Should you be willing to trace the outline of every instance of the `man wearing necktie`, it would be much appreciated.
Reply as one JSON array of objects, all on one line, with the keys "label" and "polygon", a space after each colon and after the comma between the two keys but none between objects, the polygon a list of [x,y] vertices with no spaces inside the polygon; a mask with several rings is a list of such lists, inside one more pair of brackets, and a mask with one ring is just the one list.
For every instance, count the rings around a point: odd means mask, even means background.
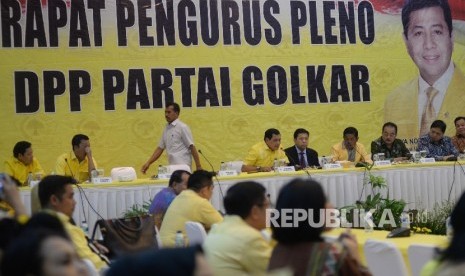
[{"label": "man wearing necktie", "polygon": [[319,167],[320,165],[318,159],[318,154],[314,149],[308,148],[309,132],[302,128],[300,128],[294,131],[294,145],[284,150],[289,160],[289,165],[294,166],[298,169],[302,169],[308,167]]},{"label": "man wearing necktie", "polygon": [[[451,59],[454,45],[454,36],[450,6],[446,0],[427,0],[421,1],[407,0],[402,10],[403,37],[408,53],[418,68],[420,76],[413,79],[396,89],[388,95],[385,101],[384,116],[385,122],[389,121],[397,123],[399,137],[405,139],[408,148],[413,151],[416,147],[418,137],[429,133],[431,123],[435,120],[439,119],[451,125],[453,124],[453,119],[463,113],[463,109],[465,105],[465,94],[463,90],[463,83],[465,83],[465,76]],[[455,135],[451,131],[448,136]]]}]

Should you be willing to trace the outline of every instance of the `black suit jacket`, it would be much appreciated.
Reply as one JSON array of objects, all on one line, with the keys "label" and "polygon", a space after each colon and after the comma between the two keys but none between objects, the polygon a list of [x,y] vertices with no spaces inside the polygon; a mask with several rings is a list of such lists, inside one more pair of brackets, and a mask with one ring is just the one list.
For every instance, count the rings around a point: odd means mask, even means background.
[{"label": "black suit jacket", "polygon": [[[291,147],[285,149],[285,152],[289,160],[291,166],[300,165],[300,158],[299,158],[297,150],[295,146],[291,146]],[[319,167],[320,166],[318,158],[318,153],[314,150],[310,148],[306,148],[306,156],[308,164],[308,166],[315,166]]]}]

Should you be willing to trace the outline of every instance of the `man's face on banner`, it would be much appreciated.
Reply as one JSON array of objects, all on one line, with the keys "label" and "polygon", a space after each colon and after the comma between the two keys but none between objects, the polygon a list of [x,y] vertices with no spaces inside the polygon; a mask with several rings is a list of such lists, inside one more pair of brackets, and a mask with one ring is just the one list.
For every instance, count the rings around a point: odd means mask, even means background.
[{"label": "man's face on banner", "polygon": [[453,46],[453,41],[454,37],[449,35],[449,29],[445,21],[442,8],[438,7],[431,7],[412,12],[410,15],[410,21],[407,33],[407,37],[403,36],[406,44],[409,54],[417,66],[423,79],[431,85],[446,71],[450,63]]}]

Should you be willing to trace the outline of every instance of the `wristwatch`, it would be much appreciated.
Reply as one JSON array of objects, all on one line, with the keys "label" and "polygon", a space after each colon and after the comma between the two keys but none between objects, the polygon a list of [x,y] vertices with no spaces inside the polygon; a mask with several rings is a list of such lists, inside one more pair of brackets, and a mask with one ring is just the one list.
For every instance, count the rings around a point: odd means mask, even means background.
[{"label": "wristwatch", "polygon": [[256,169],[258,172],[261,172],[261,167],[259,166],[257,166]]}]

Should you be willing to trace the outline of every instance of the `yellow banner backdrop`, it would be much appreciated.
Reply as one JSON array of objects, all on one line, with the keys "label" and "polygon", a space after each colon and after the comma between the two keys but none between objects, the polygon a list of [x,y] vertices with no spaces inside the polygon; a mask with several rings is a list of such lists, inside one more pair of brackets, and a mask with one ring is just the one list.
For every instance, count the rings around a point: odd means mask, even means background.
[{"label": "yellow banner backdrop", "polygon": [[[32,142],[35,155],[47,172],[52,172],[57,156],[71,149],[71,138],[76,133],[88,134],[97,163],[109,173],[111,167],[132,166],[139,170],[158,144],[165,124],[163,105],[172,99],[181,105],[180,119],[191,127],[196,145],[210,160],[217,170],[221,161],[241,160],[253,144],[262,140],[265,129],[276,128],[281,131],[284,148],[293,144],[293,133],[296,128],[305,128],[310,131],[310,147],[327,156],[331,146],[341,140],[344,127],[353,126],[359,130],[360,141],[368,147],[371,141],[379,137],[384,119],[384,103],[388,94],[405,82],[418,76],[418,70],[408,54],[403,40],[399,1],[357,1],[199,0],[111,0],[47,0],[1,0],[2,39],[0,73],[0,123],[2,130],[0,137],[0,159],[11,157],[14,144],[22,139]],[[453,9],[455,41],[452,59],[458,68],[465,68],[464,33],[464,4],[459,1],[449,1]],[[464,113],[448,115],[448,134],[454,133],[453,118]],[[156,174],[156,165],[168,163],[164,157],[150,168],[149,173]],[[203,167],[209,169],[208,164],[202,159]]]}]

